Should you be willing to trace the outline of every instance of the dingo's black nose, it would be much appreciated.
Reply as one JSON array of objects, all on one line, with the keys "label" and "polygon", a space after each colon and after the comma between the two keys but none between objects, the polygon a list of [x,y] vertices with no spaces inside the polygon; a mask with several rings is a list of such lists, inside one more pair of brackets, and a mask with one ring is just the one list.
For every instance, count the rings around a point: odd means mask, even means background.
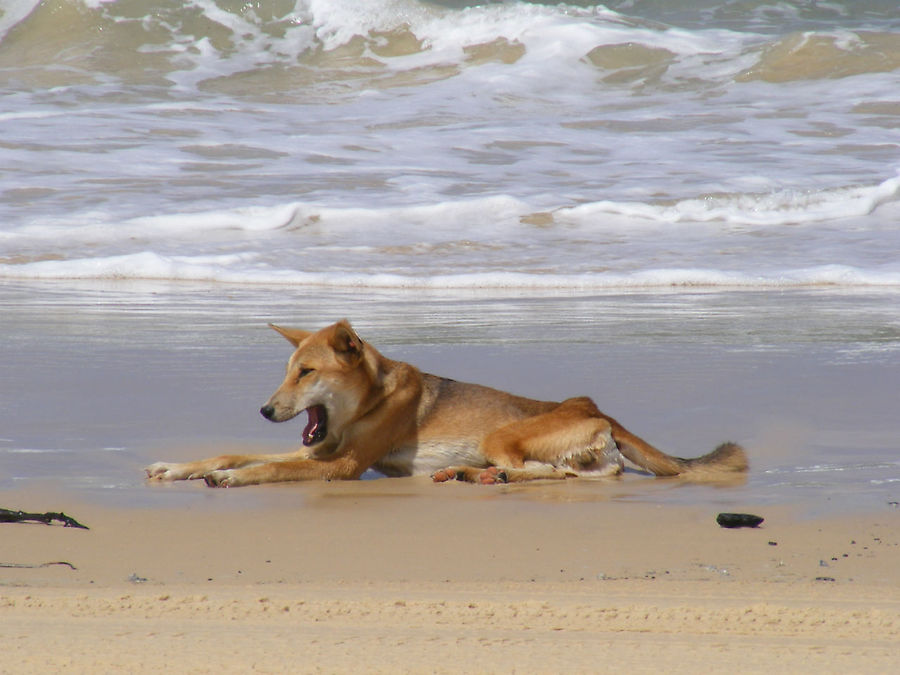
[{"label": "dingo's black nose", "polygon": [[275,414],[275,410],[274,406],[268,404],[263,406],[260,410],[261,415],[267,419],[272,420]]}]

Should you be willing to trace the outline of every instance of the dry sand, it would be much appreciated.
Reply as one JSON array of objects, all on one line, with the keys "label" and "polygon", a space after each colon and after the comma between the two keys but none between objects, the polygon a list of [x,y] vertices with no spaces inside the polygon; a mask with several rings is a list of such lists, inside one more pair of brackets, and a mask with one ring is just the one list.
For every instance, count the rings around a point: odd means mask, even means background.
[{"label": "dry sand", "polygon": [[116,509],[57,495],[6,493],[3,500],[22,509],[61,509],[91,527],[89,531],[37,524],[1,524],[3,564],[52,566],[0,568],[0,673],[86,672],[612,672],[896,672],[900,652],[900,512],[887,505],[883,513],[806,521],[785,509],[765,509],[766,522],[758,529],[727,530],[717,527],[714,508],[609,501],[605,484],[582,481],[526,486],[433,485],[421,479],[386,479],[342,484],[312,484],[211,491],[195,483],[153,488],[209,494],[186,509]]}]

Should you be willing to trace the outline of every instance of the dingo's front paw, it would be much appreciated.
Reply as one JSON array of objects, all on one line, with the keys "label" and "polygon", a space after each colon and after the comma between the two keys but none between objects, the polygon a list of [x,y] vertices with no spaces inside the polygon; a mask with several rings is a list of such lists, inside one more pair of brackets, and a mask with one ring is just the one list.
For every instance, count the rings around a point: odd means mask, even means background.
[{"label": "dingo's front paw", "polygon": [[149,480],[168,481],[183,480],[192,478],[189,468],[182,464],[162,462],[157,462],[144,468]]}]

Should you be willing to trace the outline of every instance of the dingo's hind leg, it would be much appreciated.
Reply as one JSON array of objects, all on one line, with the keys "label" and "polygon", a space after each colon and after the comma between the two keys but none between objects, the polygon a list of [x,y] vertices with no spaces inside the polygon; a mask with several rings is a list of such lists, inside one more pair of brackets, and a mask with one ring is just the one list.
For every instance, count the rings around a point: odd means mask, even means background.
[{"label": "dingo's hind leg", "polygon": [[530,462],[545,464],[571,474],[591,473],[608,475],[621,473],[625,464],[612,437],[612,427],[589,398],[575,398],[564,401],[548,412],[511,423],[489,434],[482,443],[482,453],[491,464],[505,468],[521,468]]},{"label": "dingo's hind leg", "polygon": [[432,475],[436,483],[455,479],[477,483],[488,484],[547,479],[560,479],[581,474],[602,475],[617,475],[624,469],[624,462],[612,438],[610,424],[600,415],[592,401],[586,398],[567,399],[548,412],[522,419],[504,426],[488,434],[482,442],[480,451],[491,466],[487,468],[465,466],[447,468]]}]

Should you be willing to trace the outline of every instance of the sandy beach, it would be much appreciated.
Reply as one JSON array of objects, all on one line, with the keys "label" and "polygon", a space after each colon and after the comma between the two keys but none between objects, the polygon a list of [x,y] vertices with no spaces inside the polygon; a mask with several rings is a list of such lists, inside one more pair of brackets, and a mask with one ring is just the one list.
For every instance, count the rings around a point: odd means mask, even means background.
[{"label": "sandy beach", "polygon": [[[900,672],[900,16],[896,3],[882,0],[774,1],[333,0],[3,0],[0,11],[0,509],[65,513],[90,529],[35,522],[0,522],[0,675],[189,673],[498,673],[883,674]],[[340,428],[342,410],[315,399],[292,421],[274,425],[259,412],[282,380],[291,348],[267,323],[313,331],[343,319],[383,355],[436,375],[547,402],[589,396],[601,411],[668,455],[695,459],[730,441],[745,447],[750,471],[727,484],[657,479],[630,466],[619,478],[484,486],[364,473],[361,480],[211,489],[202,482],[149,483],[143,467],[231,453],[283,453]],[[722,529],[721,512],[763,517],[758,528]],[[455,439],[479,425],[464,412],[441,424]]]},{"label": "sandy beach", "polygon": [[766,523],[754,530],[721,530],[712,509],[607,502],[585,484],[492,490],[466,485],[434,485],[416,478],[215,492],[203,506],[187,509],[114,509],[13,493],[3,498],[30,508],[61,507],[92,528],[88,531],[44,525],[3,525],[4,563],[51,566],[0,569],[0,622],[4,639],[0,670],[11,673],[82,672],[552,672],[827,672],[884,673],[895,668],[900,637],[900,527],[896,510],[844,519],[803,519],[779,509],[765,509]]},{"label": "sandy beach", "polygon": [[[552,299],[417,298],[288,293],[273,303],[262,291],[153,287],[146,292],[6,285],[0,301],[4,315],[0,506],[31,511],[64,511],[90,530],[34,523],[3,524],[0,554],[0,672],[547,672],[890,672],[896,668],[900,634],[900,510],[896,506],[896,405],[888,394],[896,381],[897,361],[859,337],[878,328],[891,299],[728,296],[677,297],[647,296]],[[534,395],[590,394],[655,442],[685,456],[730,437],[747,445],[752,467],[745,482],[729,485],[687,485],[630,471],[622,479],[485,487],[410,478],[213,490],[199,483],[145,484],[141,468],[152,460],[200,457],[225,447],[290,448],[301,427],[266,423],[256,410],[280,378],[290,348],[264,326],[265,320],[295,322],[312,302],[326,302],[330,318],[350,315],[381,350],[427,369]],[[844,339],[827,321],[837,302],[857,308],[857,333]],[[722,511],[754,513],[766,519],[757,529],[722,530],[715,518]]]}]

